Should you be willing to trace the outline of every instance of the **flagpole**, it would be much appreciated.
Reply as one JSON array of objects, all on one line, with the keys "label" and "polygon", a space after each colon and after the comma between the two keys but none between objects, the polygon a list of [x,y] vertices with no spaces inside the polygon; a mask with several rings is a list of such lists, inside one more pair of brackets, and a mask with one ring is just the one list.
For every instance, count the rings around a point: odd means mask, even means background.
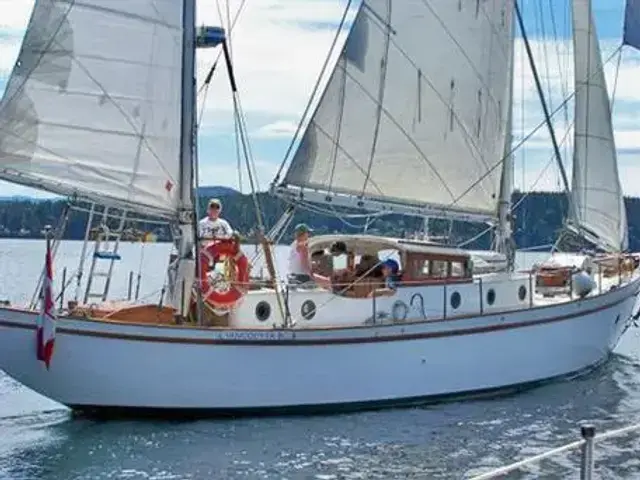
[{"label": "flagpole", "polygon": [[46,250],[45,263],[43,267],[40,282],[41,283],[39,291],[39,300],[42,301],[44,289],[44,284],[43,280],[46,274],[47,263],[47,257],[51,251],[51,239],[53,230],[51,225],[45,225],[42,231],[45,239],[45,246]]},{"label": "flagpole", "polygon": [[47,273],[47,264],[50,252],[51,230],[51,226],[46,224],[42,232],[45,238],[45,260],[42,277],[44,280],[41,284],[39,289],[38,298],[40,306],[40,311],[37,318],[36,333],[36,356],[38,360],[45,361],[45,352],[44,325],[46,313],[46,309],[44,296],[47,283],[46,277]]},{"label": "flagpole", "polygon": [[53,353],[55,338],[55,308],[53,292],[53,273],[51,253],[51,236],[52,228],[48,224],[43,230],[46,246],[44,272],[44,277],[40,294],[40,312],[37,319],[36,331],[37,331],[36,337],[37,341],[36,356],[38,360],[43,361],[48,371]]}]

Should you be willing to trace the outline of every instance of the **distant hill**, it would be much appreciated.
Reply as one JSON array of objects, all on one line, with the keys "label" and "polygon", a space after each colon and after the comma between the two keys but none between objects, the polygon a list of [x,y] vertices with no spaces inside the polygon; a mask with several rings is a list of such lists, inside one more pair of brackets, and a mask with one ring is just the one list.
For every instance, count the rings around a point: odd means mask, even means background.
[{"label": "distant hill", "polygon": [[223,186],[202,186],[198,188],[198,196],[201,197],[207,197],[207,198],[228,196],[231,195],[240,194],[240,192],[232,188]]},{"label": "distant hill", "polygon": [[0,202],[8,202],[6,201],[15,202],[25,201],[28,202],[39,202],[44,201],[51,200],[51,198],[42,198],[32,197],[24,195],[14,195],[12,196],[0,196]]}]

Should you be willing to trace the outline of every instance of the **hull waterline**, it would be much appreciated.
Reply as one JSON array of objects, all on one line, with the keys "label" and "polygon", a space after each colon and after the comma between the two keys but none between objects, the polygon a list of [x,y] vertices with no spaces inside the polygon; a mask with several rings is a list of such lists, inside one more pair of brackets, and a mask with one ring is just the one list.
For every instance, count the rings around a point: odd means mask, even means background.
[{"label": "hull waterline", "polygon": [[0,308],[0,368],[13,378],[45,396],[77,410],[102,413],[210,415],[322,412],[399,406],[515,391],[592,368],[605,361],[630,323],[640,282],[638,278],[611,292],[578,301],[499,314],[390,325],[332,329],[278,330],[229,330],[140,325],[64,318],[58,322],[55,351],[50,371],[35,359],[35,313]]}]

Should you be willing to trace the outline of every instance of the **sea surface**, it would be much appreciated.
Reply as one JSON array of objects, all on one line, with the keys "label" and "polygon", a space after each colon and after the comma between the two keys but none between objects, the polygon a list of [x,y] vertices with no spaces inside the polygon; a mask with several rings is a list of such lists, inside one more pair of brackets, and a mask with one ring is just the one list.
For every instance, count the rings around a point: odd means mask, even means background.
[{"label": "sea surface", "polygon": [[[0,371],[0,480],[199,479],[461,479],[577,439],[581,422],[593,422],[600,432],[640,421],[640,329],[629,329],[610,361],[592,373],[570,381],[562,381],[511,396],[422,407],[338,415],[230,420],[170,421],[98,421],[74,416],[64,407],[14,382]],[[18,305],[29,302],[43,264],[45,242],[36,240],[0,240],[0,297]],[[140,297],[153,301],[159,297],[165,275],[169,246],[165,244],[122,244],[123,260],[115,267],[113,294],[127,297],[129,272],[141,273]],[[640,479],[640,436],[631,436],[600,443],[596,449],[597,479]],[[575,453],[560,456],[505,478],[578,478],[579,455]],[[55,283],[59,289],[63,268],[67,266],[67,279],[76,271],[83,242],[63,242],[55,262]],[[531,254],[519,254],[518,262],[523,266],[537,259]],[[287,251],[278,251],[280,263]],[[69,288],[66,297],[71,298],[75,289]]]}]

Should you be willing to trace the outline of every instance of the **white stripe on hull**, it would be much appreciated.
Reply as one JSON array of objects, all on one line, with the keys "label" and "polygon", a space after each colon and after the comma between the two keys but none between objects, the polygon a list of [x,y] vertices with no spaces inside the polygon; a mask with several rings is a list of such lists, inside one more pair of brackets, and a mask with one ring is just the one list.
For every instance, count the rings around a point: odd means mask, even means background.
[{"label": "white stripe on hull", "polygon": [[538,381],[579,371],[599,363],[609,355],[629,323],[640,282],[637,278],[629,284],[601,295],[574,302],[501,314],[433,322],[345,329],[265,331],[238,331],[133,325],[62,318],[58,323],[55,350],[49,372],[35,357],[35,313],[0,308],[0,368],[12,377],[45,396],[67,405],[187,409],[248,409],[387,401],[465,393]]}]

